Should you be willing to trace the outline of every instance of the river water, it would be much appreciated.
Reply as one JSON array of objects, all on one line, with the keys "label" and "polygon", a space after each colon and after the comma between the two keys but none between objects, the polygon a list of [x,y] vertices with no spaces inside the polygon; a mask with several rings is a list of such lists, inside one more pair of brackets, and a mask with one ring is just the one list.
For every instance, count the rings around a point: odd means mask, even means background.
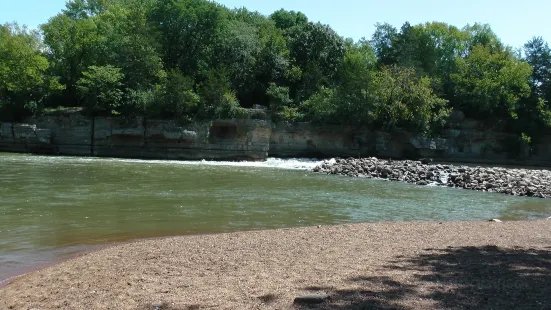
[{"label": "river water", "polygon": [[316,165],[315,161],[270,159],[266,162],[256,163],[158,161],[67,157],[55,157],[0,153],[0,281],[40,266],[46,265],[99,245],[142,238],[192,234],[214,233],[258,229],[364,222],[391,221],[458,221],[497,218],[512,220],[543,218],[551,216],[551,199],[534,199],[445,188],[423,187],[390,181],[359,179],[316,174],[306,171]]}]

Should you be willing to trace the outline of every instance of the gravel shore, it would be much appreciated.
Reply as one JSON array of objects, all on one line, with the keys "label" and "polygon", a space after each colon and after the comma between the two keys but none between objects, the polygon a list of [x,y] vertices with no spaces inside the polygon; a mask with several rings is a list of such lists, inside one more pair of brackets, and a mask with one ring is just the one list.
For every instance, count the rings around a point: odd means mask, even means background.
[{"label": "gravel shore", "polygon": [[0,309],[372,309],[550,309],[551,303],[551,220],[525,222],[401,223],[379,223],[273,230],[146,240],[108,248],[23,276],[0,290]]}]

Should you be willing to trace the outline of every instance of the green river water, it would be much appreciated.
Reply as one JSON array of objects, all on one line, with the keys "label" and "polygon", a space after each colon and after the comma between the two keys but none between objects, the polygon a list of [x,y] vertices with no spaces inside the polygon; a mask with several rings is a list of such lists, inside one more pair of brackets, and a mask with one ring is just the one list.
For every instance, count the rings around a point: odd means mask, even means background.
[{"label": "green river water", "polygon": [[386,221],[444,221],[485,220],[492,218],[511,220],[544,218],[551,215],[551,199],[533,199],[445,188],[425,187],[389,181],[360,179],[314,174],[306,170],[316,164],[311,161],[269,159],[262,163],[224,163],[132,160],[70,157],[54,157],[0,153],[0,282],[10,277],[66,258],[99,245],[142,238],[316,225]]}]

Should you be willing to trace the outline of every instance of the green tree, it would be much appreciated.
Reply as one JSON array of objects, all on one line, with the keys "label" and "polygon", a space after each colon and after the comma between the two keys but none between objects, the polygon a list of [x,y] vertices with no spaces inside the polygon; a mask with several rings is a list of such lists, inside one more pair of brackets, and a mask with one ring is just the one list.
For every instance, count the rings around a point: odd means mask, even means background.
[{"label": "green tree", "polygon": [[372,112],[376,128],[382,128],[387,130],[400,129],[405,129],[428,134],[432,132],[436,128],[443,125],[449,113],[446,100],[440,98],[436,95],[431,87],[431,80],[427,77],[419,77],[413,68],[404,68],[393,66],[384,69],[377,73],[375,81],[375,104]]},{"label": "green tree", "polygon": [[286,41],[282,34],[273,21],[256,12],[251,12],[245,9],[233,10],[228,20],[224,21],[224,26],[218,41],[217,57],[213,62],[215,67],[227,67],[229,77],[241,104],[246,107],[250,107],[254,104],[267,104],[266,90],[271,82],[283,83],[289,64],[289,52],[286,45]]},{"label": "green tree", "polygon": [[[220,51],[217,55],[219,60],[217,67],[222,66],[228,70],[228,76],[231,80],[232,88],[237,91],[237,95],[241,98],[245,98],[255,90],[259,86],[259,82],[256,77],[256,72],[257,68],[264,65],[260,63],[260,56],[263,46],[262,42],[260,39],[258,28],[254,25],[241,20],[229,20],[225,23],[220,40]],[[250,106],[254,103],[250,101]]]},{"label": "green tree", "polygon": [[498,37],[488,24],[475,23],[474,25],[468,25],[463,28],[463,31],[469,36],[467,49],[471,50],[479,45],[485,46],[492,52],[497,52],[501,51],[505,49],[505,47]]},{"label": "green tree", "polygon": [[64,14],[74,20],[85,19],[96,16],[107,9],[108,5],[116,1],[117,0],[71,0],[66,3],[66,8],[63,12]]},{"label": "green tree", "polygon": [[15,24],[6,24],[0,26],[0,118],[6,120],[19,120],[36,112],[42,104],[45,98],[53,92],[61,90],[62,86],[58,83],[56,79],[47,75],[47,71],[49,67],[48,61],[41,53],[42,48],[38,33],[34,32],[29,32],[26,28],[22,28]]},{"label": "green tree", "polygon": [[76,88],[76,84],[82,73],[88,67],[95,64],[97,59],[97,50],[101,45],[100,37],[97,31],[97,26],[95,20],[91,18],[81,19],[76,20],[65,14],[59,14],[49,20],[46,24],[42,25],[42,29],[44,34],[44,42],[47,46],[48,57],[52,65],[52,73],[59,77],[62,84],[66,86],[64,105],[76,105],[78,97]]},{"label": "green tree", "polygon": [[411,26],[407,21],[402,27],[400,33],[396,38],[393,44],[396,60],[396,64],[402,67],[407,67],[414,68],[421,74],[431,75],[436,72],[437,54],[437,49],[430,36],[422,26]]},{"label": "green tree", "polygon": [[198,115],[201,118],[230,118],[234,117],[236,111],[239,107],[239,103],[231,86],[231,83],[228,77],[227,69],[223,68],[218,69],[213,69],[206,72],[206,75],[203,81],[198,87],[198,92],[201,98],[201,101],[199,106]]},{"label": "green tree", "polygon": [[307,16],[300,12],[291,11],[287,11],[282,9],[275,12],[270,15],[270,19],[274,21],[277,28],[281,30],[285,30],[308,23],[308,19]]},{"label": "green tree", "polygon": [[228,14],[228,10],[213,2],[202,0],[158,0],[150,13],[150,20],[158,32],[158,39],[165,69],[179,69],[185,76],[194,77],[200,72],[209,69],[210,60],[213,56],[213,48],[222,28],[224,20]]},{"label": "green tree", "polygon": [[340,122],[349,122],[353,124],[364,124],[371,121],[369,114],[373,105],[374,95],[374,80],[376,72],[376,60],[375,53],[367,41],[361,41],[350,46],[347,51],[342,62],[337,75],[337,84],[333,93],[335,97],[333,101],[337,104],[335,118]]},{"label": "green tree", "polygon": [[120,107],[123,96],[122,83],[124,76],[120,71],[120,68],[109,66],[90,66],[87,71],[83,72],[82,76],[77,83],[77,89],[84,105],[90,112],[94,113],[108,111],[112,111]]},{"label": "green tree", "polygon": [[385,66],[392,65],[396,63],[396,54],[394,44],[398,37],[398,33],[397,29],[393,26],[387,23],[381,24],[377,22],[376,29],[371,40],[371,44],[376,54],[378,61],[381,66]]},{"label": "green tree", "polygon": [[469,115],[481,117],[509,117],[516,118],[520,100],[529,96],[530,90],[528,79],[532,71],[531,66],[517,58],[508,50],[500,51],[493,51],[493,47],[481,45],[475,45],[471,50],[467,58],[457,58],[457,72],[451,76],[455,86],[455,94],[460,105]]},{"label": "green tree", "polygon": [[346,50],[343,38],[328,26],[317,23],[306,23],[290,29],[287,40],[290,52],[290,56],[293,64],[301,69],[301,75],[297,82],[291,85],[291,91],[296,103],[308,98],[322,86],[331,86],[334,80]]},{"label": "green tree", "polygon": [[531,92],[530,96],[521,100],[518,115],[519,116],[514,131],[523,133],[526,132],[537,140],[541,133],[547,131],[551,128],[551,50],[546,42],[540,37],[535,37],[525,44],[524,48],[525,60],[533,68],[529,81]]},{"label": "green tree", "polygon": [[166,118],[185,118],[190,121],[195,114],[200,103],[200,96],[193,91],[193,79],[186,77],[176,70],[171,70],[162,84],[160,91],[158,101],[159,99],[157,115]]},{"label": "green tree", "polygon": [[96,17],[98,31],[101,35],[101,48],[98,52],[98,58],[95,64],[118,66],[125,77],[124,82],[125,89],[147,89],[153,85],[158,84],[165,74],[161,58],[158,52],[159,46],[155,38],[156,33],[149,23],[147,16],[152,8],[151,4],[142,0],[125,0],[124,2],[111,5],[109,9]]},{"label": "green tree", "polygon": [[533,69],[530,81],[531,86],[535,95],[544,99],[547,103],[551,102],[551,50],[546,42],[540,37],[535,37],[528,42],[524,46],[525,60],[531,65]]}]

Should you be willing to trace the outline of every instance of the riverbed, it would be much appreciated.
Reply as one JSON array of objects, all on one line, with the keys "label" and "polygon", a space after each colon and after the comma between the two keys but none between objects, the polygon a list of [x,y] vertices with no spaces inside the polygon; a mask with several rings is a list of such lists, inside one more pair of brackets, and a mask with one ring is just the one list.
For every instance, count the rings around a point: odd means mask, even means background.
[{"label": "riverbed", "polygon": [[507,220],[541,219],[551,215],[551,200],[525,198],[447,188],[425,187],[404,183],[316,174],[308,171],[320,163],[312,160],[288,160],[270,159],[266,162],[256,163],[157,161],[75,157],[56,157],[0,153],[0,281],[40,266],[47,265],[101,245],[143,238],[305,226],[368,222],[397,221],[479,221],[495,218]]}]

